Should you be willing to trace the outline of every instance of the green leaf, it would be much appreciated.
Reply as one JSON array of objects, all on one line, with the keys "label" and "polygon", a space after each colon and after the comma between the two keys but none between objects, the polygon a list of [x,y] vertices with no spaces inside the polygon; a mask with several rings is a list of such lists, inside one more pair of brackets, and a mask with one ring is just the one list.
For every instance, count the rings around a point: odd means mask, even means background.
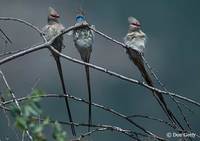
[{"label": "green leaf", "polygon": [[28,130],[27,129],[28,125],[27,127],[27,122],[26,118],[22,117],[17,117],[16,120],[16,127],[24,131],[24,130]]},{"label": "green leaf", "polygon": [[21,112],[16,106],[17,105],[14,105],[10,106],[11,111],[11,115],[14,117],[15,117],[19,116]]},{"label": "green leaf", "polygon": [[33,90],[32,95],[34,98],[31,100],[34,102],[39,102],[41,98],[42,97],[39,97],[44,95],[44,92],[41,90],[35,89],[37,90]]},{"label": "green leaf", "polygon": [[49,117],[46,117],[43,122],[43,125],[47,125],[51,122],[50,121]]},{"label": "green leaf", "polygon": [[66,141],[66,132],[62,131],[61,125],[56,121],[53,125],[54,129],[53,134],[53,138],[57,141]]},{"label": "green leaf", "polygon": [[39,133],[41,133],[43,130],[43,125],[37,125],[36,127],[35,125],[32,131],[34,134]]},{"label": "green leaf", "polygon": [[26,105],[24,108],[24,110],[23,115],[27,117],[34,115],[37,116],[38,114],[36,110],[34,109],[32,105]]}]

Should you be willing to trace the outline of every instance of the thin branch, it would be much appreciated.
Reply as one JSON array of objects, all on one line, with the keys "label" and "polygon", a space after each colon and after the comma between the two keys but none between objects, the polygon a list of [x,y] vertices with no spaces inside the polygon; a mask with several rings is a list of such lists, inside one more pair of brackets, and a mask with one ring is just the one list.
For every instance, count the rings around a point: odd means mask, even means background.
[{"label": "thin branch", "polygon": [[36,26],[35,26],[32,24],[24,20],[16,18],[10,17],[0,17],[0,20],[7,21],[14,21],[25,24],[26,25],[30,27],[40,34],[40,35],[42,38],[45,43],[46,41],[46,40],[42,31]]},{"label": "thin branch", "polygon": [[[101,32],[95,28],[94,28],[91,26],[89,26],[89,28],[98,34],[111,41],[117,44],[126,49],[129,47],[127,46],[123,43],[114,39],[107,35]],[[162,92],[159,93],[168,94],[172,96],[176,97],[180,99],[185,100],[198,106],[199,108],[200,104],[200,103],[199,103],[195,101],[179,95],[175,93],[162,91]],[[153,90],[152,88],[151,90]],[[159,92],[158,90],[157,92]]]},{"label": "thin branch", "polygon": [[140,139],[135,137],[129,133],[128,134],[129,131],[122,129],[118,127],[117,128],[115,127],[111,127],[111,126],[108,128],[97,128],[89,132],[83,134],[77,139],[71,141],[80,141],[84,138],[93,134],[97,132],[104,132],[108,130],[109,131],[116,131],[126,135],[135,140],[140,141],[142,141]]},{"label": "thin branch", "polygon": [[[183,96],[173,93],[160,90],[156,88],[150,86],[143,82],[141,82],[137,80],[129,78],[117,73],[106,69],[102,67],[98,66],[88,63],[86,63],[77,59],[70,57],[61,53],[54,49],[55,48],[50,47],[50,49],[54,51],[54,52],[58,54],[62,57],[66,59],[79,64],[86,65],[92,68],[103,72],[121,79],[137,84],[142,86],[150,90],[158,92],[166,95],[170,95],[180,99],[184,100],[193,104],[199,107],[200,107],[200,103],[197,102],[193,100]],[[39,50],[45,48],[49,47],[52,42],[56,39],[56,37],[54,38],[48,42],[45,43],[28,49],[17,53],[8,57],[4,58],[0,60],[0,65],[1,65],[12,60],[25,55]],[[78,27],[71,27],[66,30],[65,33],[68,31],[72,30]]]},{"label": "thin branch", "polygon": [[[70,57],[62,54],[58,52],[58,51],[53,48],[50,49],[52,50],[64,58],[65,58],[71,61],[84,65],[86,65],[93,68],[109,74],[117,77],[130,82],[140,85],[149,89],[153,91],[156,91],[163,94],[170,95],[171,95],[180,99],[187,101],[196,105],[200,107],[200,103],[197,102],[188,98],[181,96],[177,94],[168,92],[162,91],[156,88],[152,87],[148,85],[143,82],[140,82],[136,80],[128,78],[124,76],[108,70],[104,68],[92,64],[86,63],[84,62]],[[77,28],[88,26],[87,24],[81,24],[83,25],[73,26],[72,26],[66,29],[60,34],[59,34],[53,38],[49,41],[44,43],[44,44],[39,45],[28,49],[15,54],[5,58],[1,60],[0,61],[0,65],[1,65],[12,60],[24,55],[28,54],[35,51],[45,48],[50,46],[56,38],[63,35],[68,32]],[[120,43],[118,42],[117,42],[111,38],[110,40],[118,44]],[[119,44],[121,45],[123,45],[124,44]],[[45,38],[44,40],[46,40]]]},{"label": "thin branch", "polygon": [[[0,106],[0,108],[3,110],[10,111],[10,109],[2,105],[4,105],[1,101]],[[13,101],[12,100],[12,102],[13,102]]]},{"label": "thin branch", "polygon": [[126,116],[129,118],[136,118],[134,117],[144,118],[157,121],[165,124],[173,128],[174,128],[176,127],[172,124],[164,120],[150,116],[142,115],[132,115],[130,116]]},{"label": "thin branch", "polygon": [[[147,61],[143,55],[142,54],[142,58],[144,62],[149,70],[151,74],[156,80],[160,86],[165,90],[163,91],[169,92],[165,86],[160,80],[156,74],[154,72],[152,68]],[[192,130],[188,120],[187,119],[178,102],[174,97],[174,96],[169,95],[172,100],[174,101],[177,106],[179,111],[183,117],[184,120],[186,124],[190,131],[191,130]]]},{"label": "thin branch", "polygon": [[[54,40],[58,37],[68,32],[69,31],[74,29],[77,28],[77,27],[73,26],[67,29],[62,33],[58,35],[54,38],[48,42],[46,42],[43,44],[26,50],[15,54],[11,56],[5,58],[1,60],[0,61],[0,65],[4,63],[14,59],[16,58],[32,52],[38,50],[42,49],[43,48],[49,47]],[[191,102],[194,104],[198,105],[199,106],[200,104],[199,103],[195,101],[173,93],[165,92],[167,91],[162,91],[156,88],[148,86],[148,85],[143,82],[140,82],[136,80],[128,78],[119,74],[109,71],[103,68],[100,69],[100,70],[107,73],[111,75],[117,76],[118,78],[122,78],[126,80],[131,81],[134,83],[138,84],[154,91],[160,92],[161,93],[166,94],[170,95],[169,94],[177,97]],[[89,67],[89,64],[84,64],[84,62],[81,63],[79,60],[75,60],[79,63],[84,65],[88,65]],[[62,54],[58,52],[57,52],[59,55],[65,58],[67,57]],[[111,37],[109,40],[113,40],[113,41],[118,43],[118,44],[121,42],[116,42],[118,41],[112,39]],[[55,49],[51,47],[51,51],[52,49],[55,53],[56,51],[57,50],[53,50]],[[83,26],[89,26],[87,25],[80,25]],[[97,67],[96,69],[100,67],[96,66]],[[69,57],[68,60],[70,60]],[[75,61],[73,60],[72,60],[70,61]],[[81,26],[77,26],[79,27]],[[121,45],[123,45],[122,43]]]},{"label": "thin branch", "polygon": [[[2,71],[0,69],[0,75],[1,75],[6,86],[8,90],[12,97],[12,99],[16,105],[19,110],[21,111],[21,108],[17,100],[15,95],[11,89]],[[31,135],[30,134],[28,130],[26,130],[26,132],[30,140],[33,140]]]},{"label": "thin branch", "polygon": [[39,76],[35,81],[31,89],[33,91],[37,86],[40,81],[40,80]]},{"label": "thin branch", "polygon": [[3,34],[6,39],[6,40],[4,38],[5,42],[7,40],[10,44],[12,44],[12,42],[9,37],[5,34],[3,30],[0,28],[0,32]]},{"label": "thin branch", "polygon": [[15,51],[10,51],[3,53],[0,54],[0,58],[1,57],[8,55],[14,54],[28,49],[29,48],[23,48],[25,49],[13,50]]},{"label": "thin branch", "polygon": [[[134,136],[135,135],[140,135],[138,136],[148,137],[152,139],[157,139],[151,136],[146,135],[141,133],[134,132],[130,130],[120,128],[120,127],[108,125],[102,124],[90,124],[90,125],[86,123],[79,123],[71,122],[61,121],[57,121],[58,123],[66,125],[73,125],[78,127],[79,126],[87,127],[90,126],[96,128],[97,128],[97,129],[86,133],[81,135],[78,140],[81,138],[88,136],[96,132],[102,130],[100,131],[104,131],[108,130],[111,131],[115,131],[126,135],[133,139],[137,140],[139,139]],[[45,119],[41,118],[33,117],[33,119],[39,120],[43,121]],[[50,122],[52,123],[56,123],[54,122],[56,121],[51,119]],[[71,141],[77,141],[77,139],[73,140]],[[163,141],[166,141],[164,138]]]},{"label": "thin branch", "polygon": [[77,139],[71,141],[80,141],[84,138],[91,135],[92,134],[96,133],[97,132],[113,131],[115,128],[117,132],[124,134],[135,140],[140,141],[142,141],[139,136],[140,136],[144,138],[145,137],[152,140],[154,140],[156,139],[149,136],[139,133],[128,130],[125,130],[118,127],[114,127],[114,128],[110,126],[109,128],[97,128],[89,132],[83,134]]},{"label": "thin branch", "polygon": [[89,63],[84,62],[79,60],[66,55],[59,52],[55,49],[51,47],[50,47],[52,51],[53,51],[58,54],[62,57],[68,60],[82,65],[86,65],[92,68],[108,74],[127,81],[144,87],[150,90],[160,93],[167,95],[170,95],[176,97],[176,98],[184,100],[197,106],[200,107],[200,103],[198,102],[183,96],[179,95],[175,93],[163,91],[157,88],[149,86],[149,85],[143,82],[141,82],[137,80],[130,78],[129,78],[125,76],[109,70],[105,68]]},{"label": "thin branch", "polygon": [[45,43],[29,48],[25,50],[23,50],[17,53],[10,56],[4,58],[0,60],[0,65],[1,65],[8,62],[13,60],[14,59],[18,58],[27,54],[40,50],[44,48],[47,48],[49,46],[53,43],[55,39],[63,35],[68,32],[77,28],[79,28],[87,25],[82,24],[84,25],[72,26],[66,29],[61,33],[56,36],[47,42],[44,36]]},{"label": "thin branch", "polygon": [[4,75],[2,71],[0,69],[0,75],[1,75],[6,86],[8,90],[12,97],[12,99],[15,103],[18,109],[21,111],[21,107],[20,107],[15,95],[12,91]]},{"label": "thin branch", "polygon": [[187,105],[184,103],[177,100],[178,103],[184,107],[190,112],[193,114],[196,114],[196,112]]},{"label": "thin branch", "polygon": [[28,54],[42,49],[45,48],[47,48],[47,43],[46,43],[33,47],[27,49],[19,52],[8,57],[6,57],[0,60],[0,65],[4,64],[5,63],[20,57]]},{"label": "thin branch", "polygon": [[123,43],[114,39],[111,37],[103,33],[95,28],[91,26],[89,26],[89,28],[98,34],[111,41],[117,44],[126,49],[128,49],[128,46],[127,46]]},{"label": "thin branch", "polygon": [[[66,29],[65,30],[65,31],[51,39],[50,41],[40,45],[20,52],[0,60],[0,65],[1,65],[7,62],[24,55],[47,47],[47,46],[51,45],[54,40],[58,37],[63,35],[68,32],[77,28],[84,27],[86,26],[90,28],[95,32],[115,43],[125,48],[129,48],[126,45],[114,39],[99,31],[98,30],[91,27],[87,24],[81,24],[83,25],[76,26],[72,26]],[[200,103],[197,102],[193,100],[177,94],[175,93],[170,92],[162,91],[156,88],[152,87],[148,85],[143,82],[140,82],[136,80],[128,78],[124,76],[107,70],[107,69],[97,66],[87,63],[85,63],[79,60],[71,58],[58,52],[57,53],[59,54],[64,58],[83,65],[88,65],[88,66],[93,68],[104,72],[122,79],[129,81],[133,83],[138,84],[147,88],[151,90],[156,91],[163,94],[170,95],[175,97],[186,101],[196,105],[196,106],[200,107]],[[42,37],[44,38],[45,42],[46,40],[43,34],[40,29],[33,25],[23,20],[15,18],[4,17],[0,17],[0,20],[11,20],[21,22],[33,28],[37,31],[42,34]],[[57,51],[55,50],[54,50],[55,52]]]},{"label": "thin branch", "polygon": [[[126,116],[118,112],[113,109],[111,109],[102,105],[94,103],[91,104],[94,106],[100,108],[117,116],[122,118],[123,119],[127,121],[133,125],[140,129],[145,133],[153,137],[159,139],[157,140],[161,140],[163,139],[158,136],[145,129],[136,123],[134,122]],[[30,98],[39,98],[37,97],[46,98],[52,97],[55,98],[60,98],[67,97],[73,100],[81,102],[88,104],[89,104],[89,102],[83,99],[75,97],[75,96],[70,95],[66,95],[50,94],[46,94],[48,95],[34,96],[29,96],[16,99],[19,101],[22,101],[26,100]],[[3,105],[9,104],[13,102],[13,100],[11,100],[3,102]]]},{"label": "thin branch", "polygon": [[[48,95],[36,96],[29,96],[16,99],[20,102],[21,101],[22,101],[26,100],[30,98],[39,98],[37,97],[46,98],[51,98],[49,97],[56,98],[54,97],[58,98],[67,97],[73,100],[81,102],[88,104],[90,103],[85,100],[80,98],[78,98],[74,96],[68,95],[64,95],[50,94],[46,94]],[[99,104],[93,103],[92,102],[92,106],[94,106],[98,108],[100,108],[117,116],[121,117],[121,118],[126,120],[130,122],[131,124],[130,120],[131,122],[131,116],[126,116],[114,110]],[[161,122],[165,123],[170,125],[171,124],[166,122],[166,121],[152,117],[148,116],[149,117],[146,117],[142,115],[141,114],[140,117],[147,118]],[[14,101],[12,100],[7,100],[9,101],[4,101],[6,102],[2,103],[2,105],[6,105],[11,103]],[[70,123],[68,122],[63,122],[66,123]],[[196,134],[198,137],[200,136]],[[152,136],[150,137],[154,137],[156,136]],[[137,115],[138,116],[139,118],[139,115]],[[186,132],[189,133],[191,132]],[[173,127],[172,125],[171,127]],[[136,118],[136,115],[135,116]]]}]

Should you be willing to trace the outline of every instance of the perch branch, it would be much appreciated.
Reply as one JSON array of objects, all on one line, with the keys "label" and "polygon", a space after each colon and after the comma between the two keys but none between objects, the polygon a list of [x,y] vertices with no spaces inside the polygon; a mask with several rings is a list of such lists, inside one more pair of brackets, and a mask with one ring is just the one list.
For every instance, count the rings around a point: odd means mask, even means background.
[{"label": "perch branch", "polygon": [[149,85],[143,82],[141,82],[137,80],[130,78],[127,77],[117,73],[109,70],[105,68],[89,63],[84,62],[79,60],[63,54],[59,52],[55,49],[51,47],[50,47],[52,51],[53,51],[58,54],[62,57],[68,60],[82,65],[86,65],[92,68],[108,74],[114,76],[123,80],[128,81],[135,84],[142,86],[150,90],[160,93],[167,95],[170,95],[180,99],[184,100],[193,104],[199,107],[200,107],[200,103],[198,103],[198,102],[183,96],[179,95],[175,93],[163,91],[157,88],[149,86]]},{"label": "perch branch", "polygon": [[25,24],[26,25],[30,27],[40,34],[40,35],[42,38],[45,43],[46,41],[46,40],[42,31],[36,26],[35,26],[32,24],[24,20],[16,18],[10,17],[0,17],[0,20],[7,21],[14,21]]}]

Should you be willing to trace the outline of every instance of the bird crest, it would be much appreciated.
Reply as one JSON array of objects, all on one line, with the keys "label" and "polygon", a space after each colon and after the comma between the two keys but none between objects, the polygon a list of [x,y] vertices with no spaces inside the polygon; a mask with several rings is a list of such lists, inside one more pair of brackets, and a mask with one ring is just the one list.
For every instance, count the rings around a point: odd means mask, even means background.
[{"label": "bird crest", "polygon": [[139,21],[135,18],[130,16],[129,18],[128,16],[128,21],[130,25],[137,27],[140,27],[141,25]]},{"label": "bird crest", "polygon": [[85,14],[84,10],[80,7],[77,11],[76,14],[77,12],[76,17],[76,22],[81,22],[86,21]]},{"label": "bird crest", "polygon": [[58,19],[60,16],[56,10],[51,7],[49,7],[48,12],[48,14],[49,18],[54,19]]}]

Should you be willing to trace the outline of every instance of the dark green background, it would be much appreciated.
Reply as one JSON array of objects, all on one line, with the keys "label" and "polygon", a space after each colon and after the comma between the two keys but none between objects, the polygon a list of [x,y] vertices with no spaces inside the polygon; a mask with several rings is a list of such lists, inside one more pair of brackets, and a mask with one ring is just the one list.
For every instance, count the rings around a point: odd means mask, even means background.
[{"label": "dark green background", "polygon": [[[121,1],[112,0],[83,0],[82,3],[90,24],[94,24],[96,28],[121,42],[127,31],[127,16],[134,16],[140,20],[143,30],[148,35],[147,46],[145,51],[145,55],[148,61],[160,77],[161,81],[165,84],[168,89],[184,96],[200,101],[199,92],[199,86],[200,82],[199,75],[200,70],[199,55],[199,37],[200,27],[199,10],[200,1],[196,0],[128,0]],[[126,115],[139,114],[151,115],[157,117],[167,120],[161,109],[152,96],[150,91],[136,85],[113,77],[95,70],[91,70],[91,76],[93,101],[113,108]],[[42,89],[48,93],[61,93],[62,91],[54,60],[47,49],[19,58],[0,67],[5,74],[10,85],[18,97],[30,94],[32,88],[36,80],[40,78],[37,88]],[[41,28],[47,23],[47,10],[50,5],[55,8],[60,12],[61,18],[61,22],[67,27],[74,24],[74,17],[79,4],[79,0],[14,0],[0,0],[0,16],[10,17],[14,17],[26,20]],[[95,39],[94,47],[91,59],[91,63],[100,65],[132,78],[143,80],[135,66],[129,60],[124,50],[117,45],[97,35]],[[41,43],[42,41],[39,35],[29,28],[21,24],[13,22],[4,22],[0,21],[0,26],[9,36],[13,40],[13,44],[9,47],[4,47],[3,39],[0,39],[1,51],[15,50],[20,49]],[[87,97],[86,81],[83,66],[64,60],[62,60],[64,75],[67,87],[70,94],[83,98]],[[42,101],[42,106],[45,114],[59,120],[66,120],[67,115],[64,106],[64,100],[54,99],[46,99]],[[110,124],[137,131],[137,129],[121,119],[99,109],[93,107],[93,123]],[[140,119],[136,119],[136,121],[148,129],[164,137],[167,132],[173,132],[173,130],[162,124],[148,120]],[[83,122],[87,121],[87,108],[85,104],[70,101],[73,108],[73,116],[76,122]],[[114,141],[127,140],[131,140],[127,137],[116,133],[108,132],[104,133],[98,133],[91,137],[94,141],[107,140]],[[189,104],[198,114],[194,115],[184,109],[188,119],[193,129],[198,132],[200,131],[199,120],[199,110],[194,106]],[[71,37],[65,36],[65,45],[67,46],[62,52],[66,54],[80,59],[79,55],[73,44]],[[1,111],[0,130],[0,139],[4,141],[6,136],[14,135],[8,127],[4,116]],[[175,104],[166,98],[172,110],[176,113],[178,118],[181,119]],[[1,91],[5,93],[5,87],[1,81]],[[85,131],[82,127],[78,129]],[[169,140],[178,140],[176,138]],[[10,140],[14,140],[11,136]],[[67,128],[70,135],[69,128]]]}]

